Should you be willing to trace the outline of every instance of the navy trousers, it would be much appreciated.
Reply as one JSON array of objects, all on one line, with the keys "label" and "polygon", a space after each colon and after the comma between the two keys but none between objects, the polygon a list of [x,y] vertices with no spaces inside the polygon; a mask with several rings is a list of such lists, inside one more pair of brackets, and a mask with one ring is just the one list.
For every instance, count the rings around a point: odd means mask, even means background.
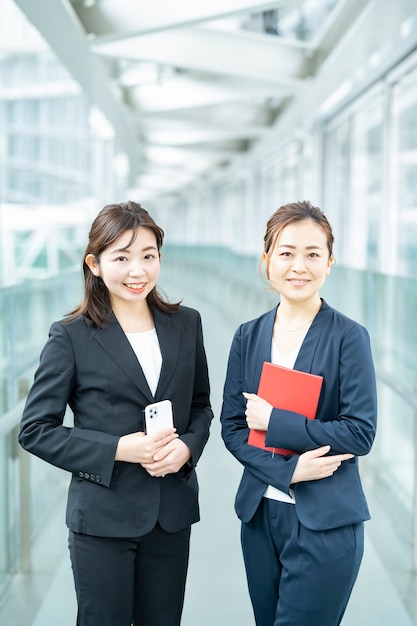
[{"label": "navy trousers", "polygon": [[150,533],[142,537],[128,539],[99,537],[70,532],[69,537],[69,547],[78,604],[77,626],[162,626],[179,626],[182,612],[189,552],[190,527],[176,533],[167,533],[157,524]]},{"label": "navy trousers", "polygon": [[257,626],[336,626],[340,623],[358,573],[363,554],[364,536],[362,523],[324,531],[312,531],[299,524],[294,505],[263,498],[254,518],[247,524],[242,524],[241,539],[249,590]]}]

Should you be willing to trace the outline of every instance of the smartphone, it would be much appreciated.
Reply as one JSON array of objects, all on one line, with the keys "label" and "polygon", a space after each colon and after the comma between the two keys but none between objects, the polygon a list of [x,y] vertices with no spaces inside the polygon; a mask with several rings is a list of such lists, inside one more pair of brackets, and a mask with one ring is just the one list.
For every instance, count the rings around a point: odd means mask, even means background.
[{"label": "smartphone", "polygon": [[158,431],[173,427],[173,412],[171,400],[165,400],[145,406],[145,422],[146,434],[152,434]]}]

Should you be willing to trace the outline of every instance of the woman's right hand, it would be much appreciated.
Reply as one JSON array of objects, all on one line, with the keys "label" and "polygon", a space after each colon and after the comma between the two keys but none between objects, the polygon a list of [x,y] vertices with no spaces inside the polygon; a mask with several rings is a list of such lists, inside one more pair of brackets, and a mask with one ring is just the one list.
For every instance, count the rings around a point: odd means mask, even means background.
[{"label": "woman's right hand", "polygon": [[115,460],[133,463],[152,463],[155,455],[159,450],[178,436],[175,428],[170,428],[155,433],[151,435],[147,435],[143,432],[139,432],[133,433],[120,437],[116,451]]},{"label": "woman's right hand", "polygon": [[328,456],[326,456],[330,450],[330,446],[327,445],[304,453],[299,456],[292,478],[291,484],[307,481],[318,480],[328,477],[334,474],[340,466],[343,461],[353,458],[355,456],[351,453]]}]

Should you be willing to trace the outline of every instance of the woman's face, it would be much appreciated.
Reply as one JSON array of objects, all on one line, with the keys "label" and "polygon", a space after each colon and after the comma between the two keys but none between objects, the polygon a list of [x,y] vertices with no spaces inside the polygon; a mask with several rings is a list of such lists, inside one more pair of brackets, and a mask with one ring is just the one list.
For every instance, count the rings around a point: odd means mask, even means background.
[{"label": "woman's face", "polygon": [[289,301],[296,302],[307,301],[318,296],[318,292],[330,271],[333,259],[329,254],[325,232],[317,223],[312,220],[307,219],[300,222],[290,224],[284,228],[276,240],[269,258],[264,255],[268,275],[273,289]]},{"label": "woman's face", "polygon": [[102,252],[98,260],[92,255],[87,255],[85,262],[95,276],[100,276],[109,291],[110,299],[113,308],[121,305],[144,302],[147,296],[155,286],[160,273],[160,257],[155,236],[151,230],[139,226],[135,240],[131,243],[133,231],[129,230],[125,232]]}]

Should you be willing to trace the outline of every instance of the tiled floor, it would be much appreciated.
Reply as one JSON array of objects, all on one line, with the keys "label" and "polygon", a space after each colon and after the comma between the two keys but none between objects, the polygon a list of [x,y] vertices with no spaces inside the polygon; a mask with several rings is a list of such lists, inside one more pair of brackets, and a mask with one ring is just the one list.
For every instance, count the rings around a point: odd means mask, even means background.
[{"label": "tiled floor", "polygon": [[[239,465],[226,451],[221,440],[218,418],[225,366],[233,329],[226,328],[223,319],[216,311],[201,303],[196,303],[203,316],[205,340],[210,365],[214,407],[216,415],[210,440],[198,468],[201,496],[201,522],[193,527],[190,566],[183,622],[183,626],[255,626],[247,593],[239,542],[239,524],[233,510],[233,499],[241,471]],[[76,610],[72,579],[66,548],[66,530],[64,524],[64,502],[56,510],[55,515],[36,548],[34,558],[34,572],[29,576],[18,575],[13,582],[0,608],[0,626],[74,626]],[[415,626],[410,618],[388,572],[372,542],[373,527],[379,522],[377,518],[367,523],[367,539],[364,561],[342,626]]]}]

